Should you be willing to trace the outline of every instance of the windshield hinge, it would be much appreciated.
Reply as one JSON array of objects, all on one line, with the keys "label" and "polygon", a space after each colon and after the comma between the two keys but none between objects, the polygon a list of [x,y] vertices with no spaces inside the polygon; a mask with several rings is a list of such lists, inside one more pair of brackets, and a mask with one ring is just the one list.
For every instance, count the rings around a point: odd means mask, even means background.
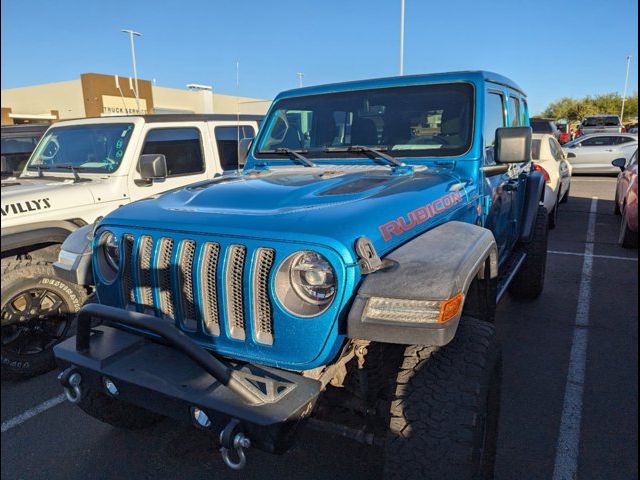
[{"label": "windshield hinge", "polygon": [[369,274],[378,271],[386,266],[382,259],[378,255],[371,241],[366,237],[361,237],[356,240],[355,249],[358,256],[358,263],[362,274]]}]

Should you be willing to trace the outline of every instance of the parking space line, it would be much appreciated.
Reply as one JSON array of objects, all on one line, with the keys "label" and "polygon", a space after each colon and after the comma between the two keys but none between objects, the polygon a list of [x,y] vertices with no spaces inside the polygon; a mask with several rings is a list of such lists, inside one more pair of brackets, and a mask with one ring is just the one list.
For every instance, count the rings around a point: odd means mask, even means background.
[{"label": "parking space line", "polygon": [[[590,257],[595,258],[609,259],[616,260],[638,261],[638,258],[631,257],[615,256],[607,255],[591,254]],[[558,251],[548,250],[547,253],[551,254],[568,255],[584,257],[588,254],[584,252],[582,253],[576,252]]]},{"label": "parking space line", "polygon": [[1,432],[3,433],[19,425],[43,412],[64,402],[66,398],[64,394],[61,394],[42,403],[6,421],[2,422],[1,427]]},{"label": "parking space line", "polygon": [[589,311],[590,307],[594,241],[595,237],[596,214],[598,198],[592,197],[589,216],[581,279],[579,288],[578,301],[566,385],[553,474],[553,480],[572,480],[576,478],[577,472],[584,386],[588,340]]}]

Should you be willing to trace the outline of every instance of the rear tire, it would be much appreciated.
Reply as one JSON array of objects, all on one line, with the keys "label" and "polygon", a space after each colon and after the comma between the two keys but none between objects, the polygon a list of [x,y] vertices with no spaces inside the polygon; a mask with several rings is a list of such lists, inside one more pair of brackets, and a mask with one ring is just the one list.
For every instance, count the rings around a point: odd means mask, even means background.
[{"label": "rear tire", "polygon": [[501,362],[493,324],[463,316],[453,341],[444,347],[410,346],[406,348],[402,365],[398,372],[396,389],[391,401],[389,433],[386,444],[384,474],[385,480],[400,479],[440,480],[445,479],[468,480],[493,479],[500,400]]},{"label": "rear tire", "polygon": [[147,428],[156,424],[165,418],[161,415],[147,410],[132,404],[113,398],[102,392],[88,391],[83,393],[78,405],[87,414],[100,421],[121,429],[136,430]]},{"label": "rear tire", "polygon": [[527,255],[523,264],[509,287],[509,291],[514,297],[522,299],[534,299],[540,296],[543,290],[546,268],[547,249],[548,237],[548,224],[547,211],[543,206],[539,206],[535,222],[533,237],[529,243],[521,245],[522,251]]},{"label": "rear tire", "polygon": [[559,203],[558,198],[551,212],[549,212],[548,217],[548,230],[554,230],[557,225],[558,213]]},{"label": "rear tire", "polygon": [[564,195],[560,201],[560,203],[567,203],[569,199],[570,189],[570,184],[569,186],[567,189],[567,190]]}]

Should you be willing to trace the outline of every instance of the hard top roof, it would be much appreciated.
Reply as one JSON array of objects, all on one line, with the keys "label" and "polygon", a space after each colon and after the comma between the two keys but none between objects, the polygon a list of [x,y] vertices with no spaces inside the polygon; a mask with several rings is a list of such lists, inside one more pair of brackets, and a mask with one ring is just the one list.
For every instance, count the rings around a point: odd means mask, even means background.
[{"label": "hard top roof", "polygon": [[456,72],[451,72],[411,75],[386,77],[321,85],[300,88],[288,90],[277,95],[276,99],[298,96],[320,94],[345,91],[402,86],[424,85],[428,84],[439,83],[469,81],[488,82],[507,87],[517,91],[526,96],[522,89],[514,82],[508,78],[496,73],[487,71],[460,71]]},{"label": "hard top roof", "polygon": [[25,135],[35,133],[39,134],[43,133],[49,126],[49,124],[20,124],[16,125],[5,125],[1,127],[1,136],[14,136]]},{"label": "hard top roof", "polygon": [[176,114],[160,114],[116,115],[112,115],[101,117],[86,117],[60,120],[60,122],[75,121],[86,121],[86,123],[91,123],[97,121],[108,119],[125,119],[140,118],[149,123],[199,121],[261,121],[265,115],[245,114],[206,114],[184,113]]}]

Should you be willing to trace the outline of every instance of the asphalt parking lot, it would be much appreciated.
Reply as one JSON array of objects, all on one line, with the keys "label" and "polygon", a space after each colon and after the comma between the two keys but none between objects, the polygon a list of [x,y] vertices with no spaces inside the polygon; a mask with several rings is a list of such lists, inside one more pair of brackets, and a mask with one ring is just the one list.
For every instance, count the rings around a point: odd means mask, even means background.
[{"label": "asphalt parking lot", "polygon": [[[519,302],[507,297],[500,303],[497,324],[503,350],[503,381],[496,479],[564,479],[566,473],[577,469],[577,479],[637,479],[638,371],[638,251],[621,249],[617,244],[619,218],[613,215],[614,177],[577,177],[572,180],[571,199],[560,208],[559,225],[550,235],[546,285],[542,297],[533,302]],[[55,372],[18,383],[3,382],[1,391],[2,439],[1,479],[176,478],[235,478],[376,479],[381,475],[382,450],[324,433],[307,430],[290,452],[281,458],[250,450],[247,469],[239,473],[227,469],[206,435],[168,420],[149,430],[135,432],[119,431],[92,419],[68,403],[54,400],[43,407],[51,407],[27,419],[24,414],[61,394]]]}]

